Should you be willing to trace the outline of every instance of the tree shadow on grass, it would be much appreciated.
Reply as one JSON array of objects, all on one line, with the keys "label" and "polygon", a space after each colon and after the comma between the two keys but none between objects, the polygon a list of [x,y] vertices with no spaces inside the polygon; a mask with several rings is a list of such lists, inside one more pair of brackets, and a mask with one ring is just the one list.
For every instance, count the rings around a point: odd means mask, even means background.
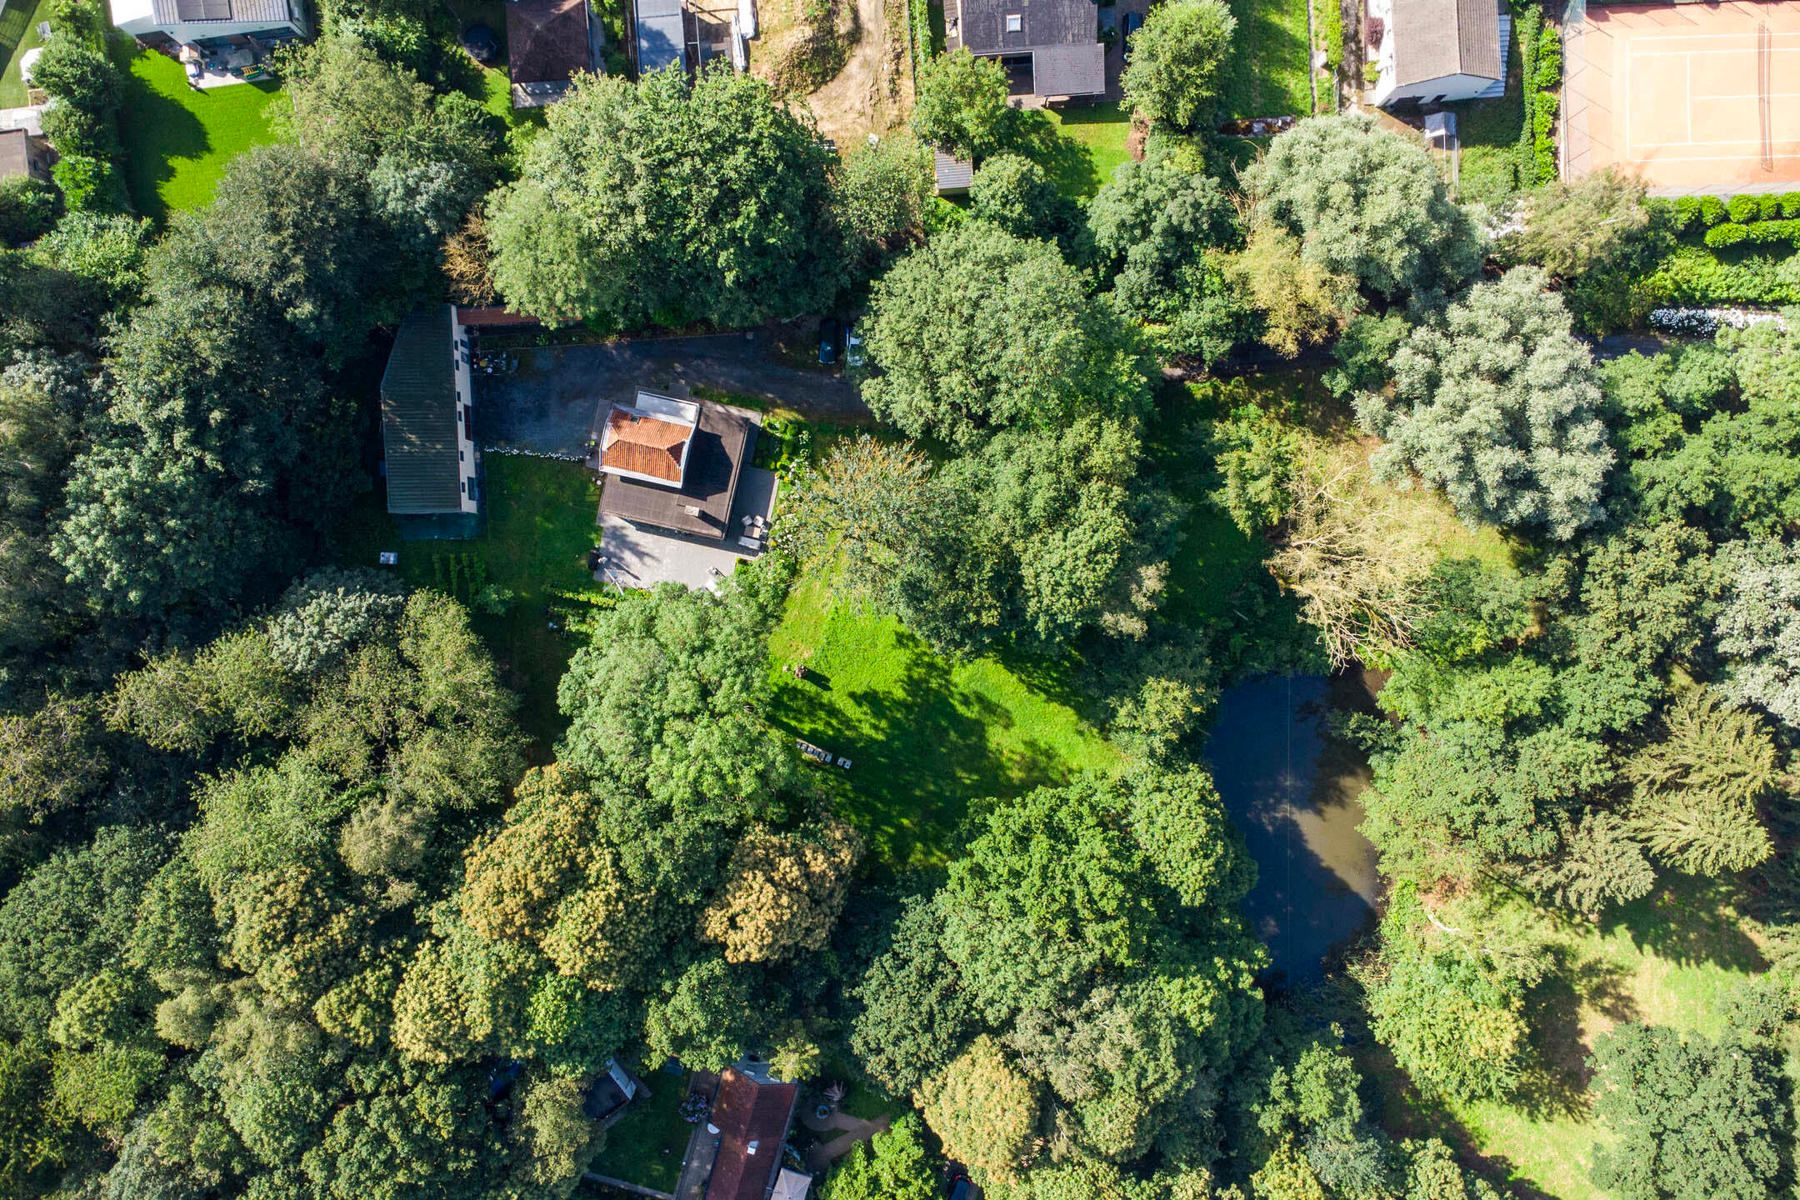
[{"label": "tree shadow on grass", "polygon": [[1588,1110],[1588,1089],[1592,1077],[1582,1023],[1583,1009],[1591,1009],[1615,1023],[1638,1019],[1641,1014],[1628,988],[1627,972],[1616,964],[1598,960],[1575,960],[1567,950],[1559,947],[1556,963],[1548,977],[1529,994],[1525,1014],[1535,1058],[1519,1084],[1513,1100],[1532,1119],[1581,1118]]},{"label": "tree shadow on grass", "polygon": [[1709,965],[1749,973],[1761,971],[1767,965],[1754,941],[1743,931],[1741,916],[1735,908],[1735,889],[1729,881],[1710,881],[1676,877],[1672,883],[1657,888],[1651,895],[1622,908],[1602,923],[1602,931],[1609,934],[1622,929],[1637,947],[1683,966]]},{"label": "tree shadow on grass", "polygon": [[139,212],[160,224],[167,217],[167,209],[160,190],[175,174],[173,160],[202,158],[212,147],[210,135],[195,113],[175,100],[160,93],[129,69],[130,55],[115,58],[123,80],[120,114],[121,134],[127,154],[126,173],[131,199]]},{"label": "tree shadow on grass", "polygon": [[841,781],[851,795],[849,818],[869,839],[876,858],[895,871],[928,865],[945,857],[967,836],[966,817],[972,802],[994,795],[1009,796],[1064,776],[1063,762],[1051,747],[1020,736],[1007,709],[956,684],[949,664],[906,630],[895,630],[902,668],[881,687],[822,692],[805,681],[782,677],[775,681],[770,713],[774,725],[852,762]]},{"label": "tree shadow on grass", "polygon": [[1084,199],[1096,192],[1099,183],[1095,158],[1089,146],[1062,134],[1055,121],[1041,109],[1010,109],[1010,120],[1005,139],[1005,150],[1025,156],[1037,164],[1062,193],[1073,198]]}]

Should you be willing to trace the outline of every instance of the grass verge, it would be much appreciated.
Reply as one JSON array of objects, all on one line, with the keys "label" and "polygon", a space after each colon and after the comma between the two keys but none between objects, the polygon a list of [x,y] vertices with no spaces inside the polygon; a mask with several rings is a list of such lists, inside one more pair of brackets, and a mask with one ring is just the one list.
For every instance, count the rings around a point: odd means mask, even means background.
[{"label": "grass verge", "polygon": [[182,66],[164,55],[138,50],[129,43],[115,42],[113,52],[126,77],[119,129],[126,154],[126,183],[135,209],[161,223],[172,212],[196,209],[209,204],[228,163],[247,149],[281,140],[271,121],[271,109],[284,93],[277,84],[257,82],[200,90],[188,87]]},{"label": "grass verge", "polygon": [[[939,656],[890,616],[862,609],[837,591],[830,576],[801,580],[770,642],[776,727],[854,761],[851,769],[823,768],[846,816],[865,834],[880,862],[893,871],[939,864],[948,858],[971,800],[1016,795],[1035,786],[1063,781],[1084,770],[1111,771],[1120,756],[1068,703],[1059,668],[987,657],[956,663]],[[797,679],[783,668],[798,662],[807,666],[806,679]]]}]

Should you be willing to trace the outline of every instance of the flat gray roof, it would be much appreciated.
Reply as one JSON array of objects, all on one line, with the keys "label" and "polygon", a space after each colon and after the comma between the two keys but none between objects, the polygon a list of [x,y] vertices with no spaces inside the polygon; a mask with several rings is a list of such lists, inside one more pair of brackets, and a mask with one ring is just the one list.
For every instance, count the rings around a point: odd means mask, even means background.
[{"label": "flat gray roof", "polygon": [[640,75],[662,69],[677,63],[684,71],[687,66],[685,29],[682,0],[637,0],[635,11],[637,60]]},{"label": "flat gray roof", "polygon": [[1105,48],[1099,41],[1087,44],[1049,46],[1033,49],[1033,90],[1035,95],[1048,97],[1096,95],[1105,92]]}]

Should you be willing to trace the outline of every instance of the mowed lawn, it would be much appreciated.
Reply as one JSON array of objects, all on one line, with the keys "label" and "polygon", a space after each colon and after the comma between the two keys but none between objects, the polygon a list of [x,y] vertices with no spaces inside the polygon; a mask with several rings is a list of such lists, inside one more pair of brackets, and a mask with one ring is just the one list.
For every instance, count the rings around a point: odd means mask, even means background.
[{"label": "mowed lawn", "polygon": [[121,116],[121,132],[126,154],[126,183],[137,211],[161,222],[169,213],[201,208],[210,202],[228,163],[246,150],[279,140],[271,112],[284,93],[273,83],[249,83],[202,90],[189,88],[181,65],[162,54],[135,50],[128,44],[115,45],[115,58],[128,72]]},{"label": "mowed lawn", "polygon": [[[645,1081],[653,1091],[649,1097],[639,1096],[606,1132],[605,1143],[588,1167],[588,1171],[664,1192],[673,1191],[693,1127],[680,1118],[679,1109],[688,1092],[685,1076],[658,1069],[648,1074]],[[589,1189],[577,1194],[602,1195],[597,1189]]]},{"label": "mowed lawn", "polygon": [[1227,0],[1238,23],[1235,43],[1228,59],[1221,94],[1220,112],[1226,119],[1311,114],[1310,59],[1306,0]]},{"label": "mowed lawn", "polygon": [[[1121,763],[1117,751],[1058,694],[1059,672],[987,657],[955,663],[933,652],[892,617],[868,610],[834,589],[831,578],[810,578],[798,583],[770,643],[776,726],[854,762],[849,771],[820,767],[840,796],[843,812],[864,833],[882,864],[894,871],[940,864],[950,856],[970,801],[1016,795],[1037,785],[1061,782],[1082,771],[1111,771]],[[808,668],[805,679],[796,679],[786,668],[798,663]]]},{"label": "mowed lawn", "polygon": [[1116,101],[1089,105],[1069,106],[1061,110],[1043,109],[1064,144],[1052,162],[1042,163],[1064,191],[1078,199],[1087,200],[1102,186],[1111,181],[1117,168],[1130,160],[1127,143],[1131,127],[1130,116]]},{"label": "mowed lawn", "polygon": [[28,101],[26,89],[21,77],[21,59],[26,52],[42,44],[37,26],[49,19],[51,11],[50,0],[11,0],[0,14],[0,108],[25,106]]},{"label": "mowed lawn", "polygon": [[579,463],[490,453],[484,456],[486,526],[480,536],[468,540],[402,541],[380,490],[361,502],[339,540],[335,557],[346,566],[375,566],[380,550],[397,550],[400,572],[410,585],[455,590],[465,602],[474,599],[465,587],[452,587],[450,559],[457,557],[456,577],[466,578],[471,568],[489,584],[512,593],[501,613],[476,612],[473,624],[501,665],[507,684],[522,696],[520,724],[545,752],[567,727],[556,705],[556,688],[581,637],[567,628],[571,616],[580,617],[585,606],[575,597],[598,596],[603,590],[586,570],[585,555],[599,538],[595,520],[598,496],[588,472]]}]

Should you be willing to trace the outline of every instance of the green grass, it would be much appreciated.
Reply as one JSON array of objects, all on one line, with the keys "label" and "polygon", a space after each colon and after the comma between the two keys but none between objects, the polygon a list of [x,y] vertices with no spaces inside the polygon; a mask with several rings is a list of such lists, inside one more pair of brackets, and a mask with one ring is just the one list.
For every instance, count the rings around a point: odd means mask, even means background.
[{"label": "green grass", "polygon": [[161,222],[170,212],[197,209],[209,203],[229,162],[247,149],[281,140],[271,121],[271,110],[284,94],[277,84],[258,82],[201,90],[189,88],[181,65],[161,54],[135,50],[129,43],[114,43],[115,60],[128,71],[120,121],[126,157],[126,184],[137,211]]},{"label": "green grass", "polygon": [[1303,117],[1311,112],[1310,61],[1306,0],[1228,0],[1239,25],[1221,91],[1221,115],[1226,118],[1239,118],[1290,115]]},{"label": "green grass", "polygon": [[1522,66],[1516,37],[1510,50],[1507,93],[1498,99],[1463,102],[1447,106],[1457,115],[1458,137],[1461,146],[1459,196],[1465,200],[1496,204],[1520,189],[1520,166],[1525,156],[1519,143],[1525,117],[1521,84]]},{"label": "green grass", "polygon": [[[947,859],[970,801],[986,797],[1016,795],[1034,786],[1062,781],[1083,770],[1108,771],[1120,763],[1118,752],[1070,706],[1058,669],[985,657],[958,663],[939,657],[890,616],[864,610],[837,591],[832,578],[811,578],[797,585],[770,643],[776,726],[853,761],[852,769],[821,768],[848,818],[862,830],[882,863],[895,870],[939,864]],[[807,666],[807,678],[799,681],[783,669],[794,662]]]},{"label": "green grass", "polygon": [[28,104],[26,88],[20,76],[20,60],[25,52],[42,44],[36,27],[50,16],[50,0],[13,0],[0,15],[0,107],[18,107]]},{"label": "green grass", "polygon": [[[439,578],[432,559],[463,553],[481,560],[488,582],[511,591],[515,596],[502,614],[477,614],[473,623],[503,668],[507,683],[522,696],[520,723],[542,750],[554,744],[568,724],[556,708],[556,687],[578,642],[567,630],[570,609],[578,616],[584,606],[558,598],[559,591],[598,595],[603,591],[586,570],[585,555],[599,537],[595,519],[598,497],[588,472],[578,463],[490,453],[484,457],[486,528],[481,536],[465,541],[401,541],[381,492],[363,500],[340,538],[336,556],[347,565],[373,566],[381,549],[399,550],[401,574],[414,586],[435,586]],[[548,629],[547,606],[556,609],[560,631]]]},{"label": "green grass", "polygon": [[1754,928],[1729,906],[1729,886],[1680,879],[1626,908],[1601,927],[1562,923],[1551,936],[1561,964],[1553,977],[1535,991],[1527,1014],[1541,1070],[1532,1074],[1515,1103],[1480,1102],[1429,1113],[1410,1098],[1402,1099],[1391,1070],[1383,1079],[1389,1110],[1405,1132],[1434,1132],[1477,1153],[1504,1175],[1560,1200],[1604,1200],[1588,1174],[1594,1148],[1602,1134],[1587,1111],[1585,1059],[1599,1037],[1621,1021],[1635,1021],[1717,1036],[1722,1031],[1725,997],[1765,967],[1753,936]]},{"label": "green grass", "polygon": [[1060,110],[1042,109],[1063,144],[1052,153],[1039,158],[1040,163],[1065,193],[1079,200],[1087,200],[1102,186],[1111,181],[1115,170],[1130,159],[1127,144],[1131,126],[1130,117],[1116,101],[1090,105],[1072,106]]},{"label": "green grass", "polygon": [[692,1128],[677,1112],[687,1093],[685,1078],[658,1070],[648,1082],[655,1093],[648,1097],[640,1096],[606,1132],[605,1144],[590,1164],[590,1171],[665,1192],[673,1191]]}]

